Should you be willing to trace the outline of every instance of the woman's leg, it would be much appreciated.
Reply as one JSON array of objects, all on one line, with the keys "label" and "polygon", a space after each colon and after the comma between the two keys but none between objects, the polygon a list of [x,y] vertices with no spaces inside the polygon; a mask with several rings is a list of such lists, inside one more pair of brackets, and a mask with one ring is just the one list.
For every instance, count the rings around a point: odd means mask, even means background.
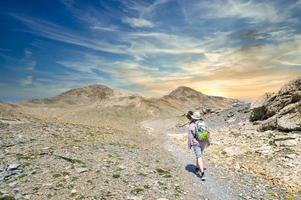
[{"label": "woman's leg", "polygon": [[202,156],[201,156],[197,158],[197,165],[200,171],[203,172],[204,172],[204,166]]}]

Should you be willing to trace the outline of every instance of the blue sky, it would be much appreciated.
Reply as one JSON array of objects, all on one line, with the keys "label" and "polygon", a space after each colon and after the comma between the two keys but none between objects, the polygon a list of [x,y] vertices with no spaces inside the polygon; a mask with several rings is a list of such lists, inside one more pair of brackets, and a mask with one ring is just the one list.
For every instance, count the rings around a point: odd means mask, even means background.
[{"label": "blue sky", "polygon": [[103,0],[83,1],[73,0],[45,1],[1,0],[0,7],[1,36],[0,41],[0,101],[12,101],[53,96],[71,88],[92,84],[103,84],[116,89],[128,91],[148,96],[160,96],[183,84],[208,94],[245,99],[252,99],[268,91],[276,91],[282,84],[301,74],[301,1],[293,0],[271,1],[199,0],[157,0],[153,1],[115,0]]}]

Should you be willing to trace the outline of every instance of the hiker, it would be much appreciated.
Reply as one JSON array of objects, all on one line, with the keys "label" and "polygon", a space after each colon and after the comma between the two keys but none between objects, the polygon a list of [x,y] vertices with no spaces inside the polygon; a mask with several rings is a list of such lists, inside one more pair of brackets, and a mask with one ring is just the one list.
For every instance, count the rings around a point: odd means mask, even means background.
[{"label": "hiker", "polygon": [[196,171],[195,171],[198,176],[200,176],[203,181],[206,180],[204,171],[203,154],[206,147],[210,145],[210,136],[208,128],[203,120],[202,121],[201,114],[198,112],[193,112],[193,114],[190,110],[186,115],[186,117],[190,120],[188,134],[188,147],[190,150],[192,146],[193,147],[196,157]]}]

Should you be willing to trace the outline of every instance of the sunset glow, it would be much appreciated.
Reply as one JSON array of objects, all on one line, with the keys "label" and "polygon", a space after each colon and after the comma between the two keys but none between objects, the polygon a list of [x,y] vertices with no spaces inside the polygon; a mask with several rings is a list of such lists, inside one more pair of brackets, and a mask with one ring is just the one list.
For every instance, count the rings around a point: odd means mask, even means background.
[{"label": "sunset glow", "polygon": [[170,0],[136,1],[129,0],[115,1],[98,1],[59,0],[55,1],[0,1],[0,18],[2,22],[0,44],[0,101],[10,101],[53,96],[72,88],[96,83],[106,85],[114,89],[124,90],[152,97],[159,97],[180,86],[188,86],[209,95],[222,96],[247,100],[251,100],[266,92],[277,91],[283,84],[301,74],[301,1],[294,0],[284,1],[234,1],[226,0],[202,1]]}]

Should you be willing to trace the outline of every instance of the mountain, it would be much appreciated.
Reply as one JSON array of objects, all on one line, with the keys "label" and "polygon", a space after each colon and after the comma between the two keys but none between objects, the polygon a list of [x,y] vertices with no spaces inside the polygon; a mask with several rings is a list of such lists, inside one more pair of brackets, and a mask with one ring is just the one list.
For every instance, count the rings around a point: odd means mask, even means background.
[{"label": "mountain", "polygon": [[164,96],[163,99],[170,102],[170,103],[174,104],[183,105],[179,107],[183,107],[186,109],[191,109],[193,110],[197,108],[200,109],[204,108],[219,109],[229,108],[230,107],[234,104],[239,102],[238,100],[221,97],[214,96],[210,96],[197,91],[191,88],[183,86],[180,86],[171,92],[167,95]]},{"label": "mountain", "polygon": [[38,103],[47,104],[56,104],[60,103],[73,104],[87,104],[88,102],[101,100],[105,99],[114,94],[114,90],[106,86],[97,84],[93,84],[95,85],[89,85],[81,88],[77,88],[69,90],[58,95],[54,97],[42,99],[35,99],[24,102],[22,103],[29,104],[40,104]]},{"label": "mountain", "polygon": [[164,118],[173,117],[181,115],[189,110],[205,110],[203,109],[219,110],[229,108],[240,101],[221,97],[209,96],[188,87],[181,86],[161,98],[147,98],[139,95],[117,91],[103,85],[89,85],[84,87],[72,89],[65,92],[54,97],[42,99],[35,99],[15,104],[20,112],[36,117],[59,120],[75,123],[88,124],[96,124],[111,123],[117,120],[121,123],[126,123],[130,120],[135,121],[152,117],[157,117]]}]

